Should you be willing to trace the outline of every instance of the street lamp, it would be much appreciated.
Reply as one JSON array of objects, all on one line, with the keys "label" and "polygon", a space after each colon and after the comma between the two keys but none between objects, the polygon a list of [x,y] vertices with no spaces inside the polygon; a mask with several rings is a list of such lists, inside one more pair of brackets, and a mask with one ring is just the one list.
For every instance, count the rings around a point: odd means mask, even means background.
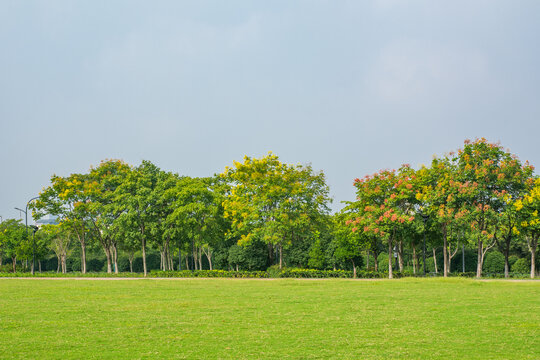
[{"label": "street lamp", "polygon": [[[36,197],[32,198],[27,202],[25,210],[15,207],[15,209],[21,212],[25,212],[25,219],[26,235],[26,239],[28,239],[28,218],[27,213],[29,204],[34,200],[38,199],[40,197]],[[35,239],[33,236],[33,259],[32,263],[31,274],[34,275],[35,263]]]}]

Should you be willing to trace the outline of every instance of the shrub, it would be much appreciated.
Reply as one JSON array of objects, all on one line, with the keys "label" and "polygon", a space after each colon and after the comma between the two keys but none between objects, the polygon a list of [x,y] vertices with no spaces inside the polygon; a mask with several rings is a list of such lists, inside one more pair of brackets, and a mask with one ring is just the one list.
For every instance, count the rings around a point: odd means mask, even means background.
[{"label": "shrub", "polygon": [[504,255],[497,251],[492,251],[486,255],[483,266],[483,270],[487,273],[495,274],[496,273],[504,273],[504,266],[505,262]]},{"label": "shrub", "polygon": [[508,259],[509,265],[511,270],[514,263],[520,258],[516,255],[510,255]]},{"label": "shrub", "polygon": [[530,262],[528,259],[524,258],[518,258],[511,267],[511,271],[514,273],[522,274],[526,274],[530,273]]}]

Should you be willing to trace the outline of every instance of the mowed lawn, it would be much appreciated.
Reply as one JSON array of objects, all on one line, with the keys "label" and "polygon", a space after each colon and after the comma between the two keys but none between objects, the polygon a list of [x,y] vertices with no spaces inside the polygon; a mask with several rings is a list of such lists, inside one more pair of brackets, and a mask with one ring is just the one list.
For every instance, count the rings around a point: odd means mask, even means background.
[{"label": "mowed lawn", "polygon": [[540,359],[540,281],[481,281],[462,279],[443,279],[359,280],[304,280],[182,279],[94,280],[0,279],[0,359],[163,359],[168,358],[207,359],[411,359]]}]

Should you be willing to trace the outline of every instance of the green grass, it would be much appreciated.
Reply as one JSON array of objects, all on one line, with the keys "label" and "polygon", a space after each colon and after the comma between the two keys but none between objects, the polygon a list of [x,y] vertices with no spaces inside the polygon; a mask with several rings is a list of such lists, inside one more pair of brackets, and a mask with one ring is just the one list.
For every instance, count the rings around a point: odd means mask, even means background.
[{"label": "green grass", "polygon": [[206,359],[226,358],[233,359],[396,359],[540,359],[540,281],[480,281],[465,279],[414,279],[361,281],[349,280],[300,280],[290,279],[268,280],[219,279],[143,280],[92,280],[0,279],[0,359],[160,359],[169,358]]}]

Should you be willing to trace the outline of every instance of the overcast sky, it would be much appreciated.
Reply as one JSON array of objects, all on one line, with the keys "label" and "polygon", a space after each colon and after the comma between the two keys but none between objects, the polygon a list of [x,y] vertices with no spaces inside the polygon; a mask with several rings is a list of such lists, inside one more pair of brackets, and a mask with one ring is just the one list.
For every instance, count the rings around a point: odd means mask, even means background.
[{"label": "overcast sky", "polygon": [[51,175],[84,172],[104,158],[120,158],[134,165],[147,158],[163,169],[191,176],[207,176],[223,171],[224,167],[246,155],[260,157],[271,151],[288,163],[309,163],[326,174],[337,211],[341,201],[354,199],[353,179],[383,168],[394,168],[403,163],[428,164],[434,154],[441,154],[461,147],[465,138],[485,137],[491,141],[499,141],[524,160],[540,167],[539,139],[540,129],[540,1],[382,1],[132,1],[27,1],[6,0],[0,1],[0,214],[4,219],[20,217],[14,207],[22,207],[48,183]]}]

